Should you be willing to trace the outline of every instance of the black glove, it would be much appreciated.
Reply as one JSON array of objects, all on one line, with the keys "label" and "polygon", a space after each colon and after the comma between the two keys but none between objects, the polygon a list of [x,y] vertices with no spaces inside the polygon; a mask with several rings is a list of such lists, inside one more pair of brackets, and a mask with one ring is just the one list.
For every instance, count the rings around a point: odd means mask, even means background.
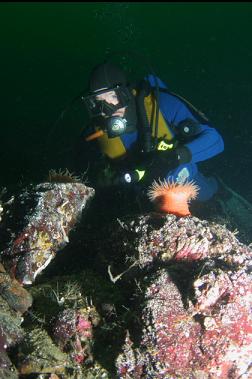
[{"label": "black glove", "polygon": [[152,182],[154,179],[163,178],[167,175],[168,172],[176,168],[182,164],[189,163],[191,160],[191,153],[186,146],[182,146],[172,150],[165,150],[155,151],[155,154],[151,160],[146,167],[145,181]]},{"label": "black glove", "polygon": [[143,156],[142,163],[138,163],[137,168],[129,170],[119,174],[115,174],[109,177],[107,185],[111,186],[130,185],[141,182],[142,183],[150,184],[154,179],[163,178],[167,175],[168,172],[176,168],[181,164],[187,163],[191,161],[191,153],[186,146],[181,146],[171,151],[169,150],[156,150],[147,154]]},{"label": "black glove", "polygon": [[192,157],[192,156],[191,152],[187,146],[180,146],[175,149],[176,155],[177,155],[178,165],[183,164],[189,163],[191,161]]},{"label": "black glove", "polygon": [[117,186],[133,184],[138,182],[141,180],[142,176],[141,172],[138,170],[130,170],[122,173],[120,173],[113,171],[108,171],[104,173],[104,172],[99,175],[97,175],[98,179],[97,180],[96,186],[100,188],[105,188],[113,186]]}]

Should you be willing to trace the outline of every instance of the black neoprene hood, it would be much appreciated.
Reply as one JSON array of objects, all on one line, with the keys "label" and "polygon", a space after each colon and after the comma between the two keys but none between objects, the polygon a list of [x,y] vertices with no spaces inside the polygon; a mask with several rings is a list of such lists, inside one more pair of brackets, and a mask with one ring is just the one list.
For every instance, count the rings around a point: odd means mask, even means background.
[{"label": "black neoprene hood", "polygon": [[91,73],[89,81],[89,88],[90,92],[94,92],[101,89],[112,88],[119,84],[120,85],[126,86],[127,81],[126,78],[124,71],[119,67],[109,62],[105,62],[95,67]]}]

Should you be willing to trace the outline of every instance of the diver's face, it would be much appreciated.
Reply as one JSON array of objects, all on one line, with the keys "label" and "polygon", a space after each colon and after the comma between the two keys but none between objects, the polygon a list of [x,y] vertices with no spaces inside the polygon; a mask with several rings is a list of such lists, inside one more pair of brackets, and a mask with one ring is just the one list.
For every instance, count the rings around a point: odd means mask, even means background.
[{"label": "diver's face", "polygon": [[102,100],[107,102],[108,103],[113,105],[117,105],[119,101],[115,91],[109,91],[102,94],[97,95],[96,98],[97,100],[102,101]]},{"label": "diver's face", "polygon": [[[109,104],[116,105],[120,102],[119,101],[115,91],[109,91],[102,94],[96,96],[96,99],[99,101],[105,101]],[[113,113],[112,116],[117,116],[122,117],[124,116],[126,107],[122,108],[120,108]],[[107,116],[103,113],[102,115],[106,117]]]}]

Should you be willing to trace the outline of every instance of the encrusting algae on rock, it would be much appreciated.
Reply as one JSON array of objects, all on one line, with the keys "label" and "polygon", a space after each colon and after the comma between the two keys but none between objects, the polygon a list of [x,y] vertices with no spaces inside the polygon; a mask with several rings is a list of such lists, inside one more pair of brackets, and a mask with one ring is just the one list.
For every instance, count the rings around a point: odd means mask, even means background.
[{"label": "encrusting algae on rock", "polygon": [[252,265],[252,249],[238,241],[232,232],[220,225],[191,217],[177,218],[173,215],[162,216],[153,214],[142,216],[137,220],[128,222],[125,226],[135,235],[134,244],[135,257],[145,274],[139,277],[135,296],[139,297],[141,324],[139,332],[140,338],[136,344],[133,333],[128,335],[116,362],[119,378],[128,378],[141,379],[146,377],[163,379],[172,378],[239,379],[252,379],[252,318],[251,312],[252,300],[252,283],[250,274]]},{"label": "encrusting algae on rock", "polygon": [[[82,212],[90,199],[94,196],[95,190],[78,181],[74,183],[75,177],[67,178],[69,173],[61,172],[57,175],[53,171],[50,178],[51,182],[47,182],[36,185],[24,190],[14,201],[14,208],[22,207],[21,216],[26,222],[22,230],[18,232],[9,244],[9,246],[1,252],[1,257],[4,263],[6,270],[22,284],[29,284],[33,283],[37,275],[44,270],[54,257],[57,251],[62,249],[69,241],[68,235],[80,219]],[[52,182],[54,177],[57,182]],[[65,176],[65,182],[62,181]],[[27,211],[25,208],[27,203]]]},{"label": "encrusting algae on rock", "polygon": [[[43,275],[36,285],[28,286],[33,299],[32,308],[28,313],[24,311],[32,305],[30,299],[19,289],[18,293],[26,302],[17,302],[18,297],[12,297],[13,291],[19,283],[10,277],[8,291],[0,295],[2,307],[1,318],[5,338],[10,338],[8,346],[16,348],[11,358],[21,377],[69,379],[94,378],[143,379],[147,378],[170,379],[192,378],[203,379],[252,379],[252,320],[251,316],[252,294],[251,270],[252,266],[252,249],[236,239],[236,232],[232,232],[222,225],[193,217],[178,217],[172,214],[154,213],[113,220],[99,229],[99,238],[97,238],[97,223],[88,222],[74,232],[71,251],[77,257],[76,249],[80,252],[76,276],[71,270],[74,259],[66,268],[71,274],[66,277],[62,276],[62,268],[59,264],[60,276],[51,280]],[[81,183],[74,183],[70,180],[66,183],[45,183],[35,188],[35,197],[26,192],[28,199],[36,199],[35,205],[24,219],[25,223],[13,240],[13,253],[17,253],[17,262],[14,255],[3,255],[7,262],[11,262],[9,268],[14,277],[22,278],[22,274],[29,272],[33,280],[43,264],[44,253],[52,251],[52,255],[68,242],[69,232],[76,224],[85,200],[81,193],[89,190]],[[191,182],[183,185],[193,185],[186,195],[177,183],[156,182],[149,194],[152,198],[166,196],[167,192],[179,190],[175,198],[181,199],[173,209],[165,198],[163,212],[177,211],[182,199],[186,200],[186,206],[180,212],[179,216],[189,215],[188,204],[198,191]],[[12,371],[3,340],[0,350],[0,357],[6,364],[3,378]],[[21,319],[10,319],[14,313],[25,312],[24,335],[20,327]],[[22,270],[21,260],[32,263],[32,253],[35,259],[34,270]],[[2,267],[1,278],[5,290],[5,271]],[[93,193],[86,192],[86,201]],[[111,285],[106,289],[107,282]],[[57,226],[63,226],[64,231]]]}]

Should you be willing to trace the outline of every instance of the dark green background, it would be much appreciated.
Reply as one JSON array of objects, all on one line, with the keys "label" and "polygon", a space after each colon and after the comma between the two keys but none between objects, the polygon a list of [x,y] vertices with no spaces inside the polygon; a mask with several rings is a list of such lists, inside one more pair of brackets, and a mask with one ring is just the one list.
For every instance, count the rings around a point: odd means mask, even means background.
[{"label": "dark green background", "polygon": [[[1,150],[0,154],[1,170],[0,185],[6,187],[30,181],[42,181],[49,168],[71,168],[72,145],[85,123],[87,113],[76,104],[66,113],[64,118],[55,124],[65,105],[86,87],[88,74],[92,67],[113,52],[122,51],[116,59],[123,63],[133,77],[142,76],[148,71],[149,60],[154,70],[169,86],[172,91],[179,93],[205,112],[222,134],[225,142],[225,153],[208,163],[211,170],[224,179],[226,183],[252,202],[251,181],[251,142],[252,100],[251,96],[252,62],[252,3],[160,3],[156,2],[136,3],[27,3],[19,3],[0,3],[1,71]],[[134,54],[128,55],[129,49]]]}]

